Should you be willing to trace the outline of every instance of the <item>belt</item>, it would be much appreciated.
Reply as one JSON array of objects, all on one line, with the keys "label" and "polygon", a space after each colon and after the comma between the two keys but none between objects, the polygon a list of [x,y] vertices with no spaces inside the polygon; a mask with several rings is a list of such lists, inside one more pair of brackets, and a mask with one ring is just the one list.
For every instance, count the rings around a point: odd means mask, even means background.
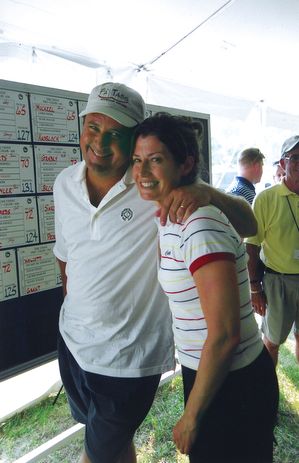
[{"label": "belt", "polygon": [[278,272],[268,267],[265,267],[265,272],[273,274],[281,275],[292,276],[299,276],[299,273],[284,273]]}]

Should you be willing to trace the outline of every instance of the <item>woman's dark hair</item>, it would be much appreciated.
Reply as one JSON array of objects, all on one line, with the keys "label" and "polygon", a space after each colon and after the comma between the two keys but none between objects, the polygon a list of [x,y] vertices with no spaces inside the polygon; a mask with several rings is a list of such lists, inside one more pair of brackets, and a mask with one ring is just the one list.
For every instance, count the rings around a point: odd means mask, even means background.
[{"label": "woman's dark hair", "polygon": [[181,179],[181,184],[186,185],[194,183],[198,175],[199,169],[200,153],[198,139],[202,131],[202,126],[182,116],[175,116],[164,112],[160,112],[146,119],[135,128],[132,143],[133,150],[135,147],[136,141],[139,136],[144,137],[154,135],[166,146],[173,156],[175,163],[179,165],[185,162],[186,158],[189,156],[193,157],[194,161],[193,167],[189,173]]}]

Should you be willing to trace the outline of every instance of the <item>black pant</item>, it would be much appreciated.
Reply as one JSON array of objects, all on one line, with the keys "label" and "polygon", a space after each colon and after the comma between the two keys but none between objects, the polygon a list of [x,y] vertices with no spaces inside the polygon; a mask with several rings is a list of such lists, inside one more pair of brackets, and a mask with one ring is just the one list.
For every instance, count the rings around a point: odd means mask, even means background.
[{"label": "black pant", "polygon": [[61,337],[58,338],[59,365],[62,379],[67,395],[73,417],[78,421],[85,424],[85,450],[91,462],[96,463],[111,463],[119,460],[119,456],[130,444],[136,430],[145,418],[153,402],[159,383],[161,375],[157,375],[133,378],[113,377],[87,372],[80,367],[74,358]]},{"label": "black pant", "polygon": [[[279,396],[278,383],[274,365],[265,347],[259,357],[248,366],[232,372],[228,375],[199,425],[197,439],[190,453],[190,463],[271,463],[273,459],[273,432],[276,422]],[[196,371],[183,367],[184,394],[186,402],[195,380]]]}]

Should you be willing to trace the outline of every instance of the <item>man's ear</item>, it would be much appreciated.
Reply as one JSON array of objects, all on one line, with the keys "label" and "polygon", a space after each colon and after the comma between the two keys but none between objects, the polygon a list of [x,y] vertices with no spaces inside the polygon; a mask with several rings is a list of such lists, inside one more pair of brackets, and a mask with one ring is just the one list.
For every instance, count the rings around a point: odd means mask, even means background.
[{"label": "man's ear", "polygon": [[182,163],[180,167],[181,171],[181,175],[184,176],[188,175],[192,169],[194,165],[194,158],[191,156],[187,156],[187,157],[183,164]]},{"label": "man's ear", "polygon": [[285,172],[285,159],[283,158],[281,158],[279,162],[280,165]]}]

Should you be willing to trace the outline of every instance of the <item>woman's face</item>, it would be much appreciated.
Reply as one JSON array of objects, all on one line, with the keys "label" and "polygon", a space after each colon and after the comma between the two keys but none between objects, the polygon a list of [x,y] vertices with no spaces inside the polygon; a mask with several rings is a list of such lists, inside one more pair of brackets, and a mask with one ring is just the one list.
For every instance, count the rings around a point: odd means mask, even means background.
[{"label": "woman's face", "polygon": [[144,136],[138,136],[132,158],[133,160],[133,176],[142,199],[161,202],[169,194],[172,189],[180,185],[181,176],[184,172],[184,164],[180,165],[175,163],[173,156],[166,146],[154,135]]}]

